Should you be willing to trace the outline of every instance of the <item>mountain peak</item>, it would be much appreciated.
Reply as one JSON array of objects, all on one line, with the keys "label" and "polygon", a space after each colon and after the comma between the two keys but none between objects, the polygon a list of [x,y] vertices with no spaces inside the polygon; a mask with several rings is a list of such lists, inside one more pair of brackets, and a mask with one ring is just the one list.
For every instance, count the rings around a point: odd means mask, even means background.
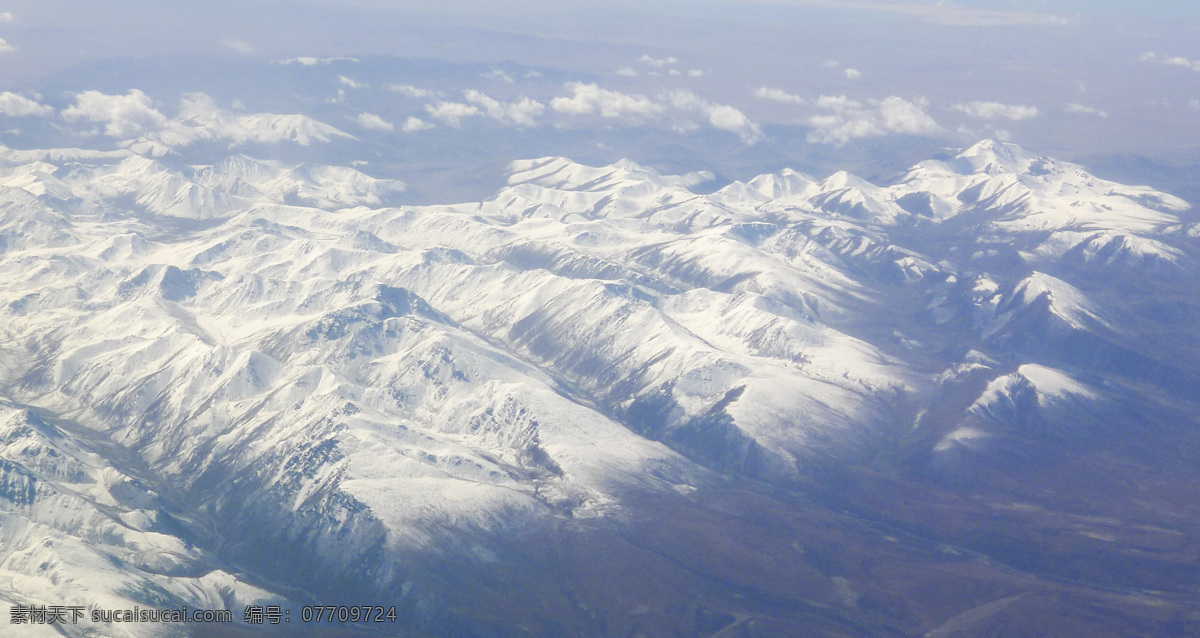
[{"label": "mountain peak", "polygon": [[956,168],[967,169],[963,172],[992,174],[1007,173],[1028,173],[1032,166],[1039,161],[1038,157],[1016,144],[989,139],[984,139],[958,154],[955,159]]},{"label": "mountain peak", "polygon": [[546,188],[565,190],[605,191],[614,190],[622,186],[643,183],[660,188],[687,188],[713,179],[713,174],[707,171],[694,172],[681,175],[664,175],[651,168],[644,167],[631,160],[621,159],[607,166],[595,167],[581,164],[564,157],[549,156],[535,159],[513,161],[510,165],[509,185],[532,184]]}]

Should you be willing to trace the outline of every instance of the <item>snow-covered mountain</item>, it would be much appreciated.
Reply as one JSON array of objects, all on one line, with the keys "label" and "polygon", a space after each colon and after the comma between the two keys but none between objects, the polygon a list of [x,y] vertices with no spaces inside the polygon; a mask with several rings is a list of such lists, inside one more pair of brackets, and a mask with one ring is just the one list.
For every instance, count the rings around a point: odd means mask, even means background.
[{"label": "snow-covered mountain", "polygon": [[[712,174],[664,175],[627,161],[597,169],[554,157],[514,162],[507,185],[485,201],[420,207],[389,205],[405,185],[337,166],[294,166],[237,155],[206,166],[173,165],[129,151],[0,151],[0,510],[0,576],[14,581],[5,603],[116,605],[117,601],[232,608],[271,600],[294,604],[337,595],[400,603],[411,626],[435,633],[463,628],[446,624],[448,573],[416,568],[432,554],[453,565],[505,564],[497,538],[536,536],[571,526],[644,517],[643,498],[680,498],[734,478],[801,492],[830,463],[907,464],[954,476],[978,463],[1060,449],[1123,426],[1113,410],[1138,411],[1149,421],[1198,412],[1198,223],[1183,201],[1152,189],[1113,183],[1007,143],[984,141],[959,153],[920,163],[893,184],[875,185],[844,172],[820,179],[785,170],[698,194]],[[847,587],[832,575],[830,597]]]}]

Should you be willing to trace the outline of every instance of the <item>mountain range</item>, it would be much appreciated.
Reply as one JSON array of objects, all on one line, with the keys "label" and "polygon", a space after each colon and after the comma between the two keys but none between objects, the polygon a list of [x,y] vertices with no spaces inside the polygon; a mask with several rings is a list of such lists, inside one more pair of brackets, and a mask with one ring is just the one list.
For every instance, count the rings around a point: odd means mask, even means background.
[{"label": "mountain range", "polygon": [[[796,635],[981,635],[1003,632],[1181,635],[1200,630],[1200,430],[1200,220],[1183,200],[1148,187],[1118,184],[1004,142],[987,140],[928,159],[881,186],[842,171],[821,179],[787,170],[711,189],[712,173],[664,174],[628,161],[592,168],[558,156],[512,162],[506,185],[484,201],[418,206],[397,204],[407,185],[346,166],[298,165],[237,155],[204,166],[145,149],[0,151],[0,602],[241,610],[247,605],[388,604],[400,609],[398,629],[417,635]],[[187,630],[130,624],[129,636]]]}]

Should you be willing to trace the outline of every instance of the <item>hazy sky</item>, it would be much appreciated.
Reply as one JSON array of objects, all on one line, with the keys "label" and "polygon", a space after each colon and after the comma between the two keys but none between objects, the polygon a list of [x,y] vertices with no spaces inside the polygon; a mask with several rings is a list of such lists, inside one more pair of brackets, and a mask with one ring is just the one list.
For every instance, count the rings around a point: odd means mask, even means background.
[{"label": "hazy sky", "polygon": [[[1069,159],[1097,153],[1134,153],[1163,158],[1197,154],[1200,144],[1200,10],[1194,2],[913,2],[808,0],[607,2],[477,2],[336,2],[274,0],[158,3],[118,0],[107,2],[11,2],[0,8],[0,88],[63,114],[88,89],[121,96],[137,88],[164,118],[173,118],[183,93],[204,92],[227,109],[237,106],[307,114],[346,130],[372,130],[401,146],[479,125],[496,139],[522,139],[495,153],[535,153],[553,130],[657,130],[682,135],[717,132],[742,155],[799,143],[808,155],[909,135],[959,147],[992,136]],[[10,132],[5,144],[30,143],[39,127],[24,114],[0,125]],[[294,58],[354,57],[360,61],[304,66],[276,64]]]}]

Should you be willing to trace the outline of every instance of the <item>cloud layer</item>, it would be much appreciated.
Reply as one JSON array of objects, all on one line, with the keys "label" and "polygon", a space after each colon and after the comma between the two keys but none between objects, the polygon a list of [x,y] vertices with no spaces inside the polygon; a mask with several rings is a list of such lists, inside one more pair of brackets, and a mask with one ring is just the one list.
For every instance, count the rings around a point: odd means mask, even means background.
[{"label": "cloud layer", "polygon": [[1069,103],[1064,108],[1064,112],[1069,114],[1088,115],[1092,115],[1103,118],[1107,118],[1108,114],[1106,111],[1084,105],[1073,103]]},{"label": "cloud layer", "polygon": [[363,112],[356,117],[356,122],[363,128],[374,130],[389,131],[396,129],[394,124],[385,120],[377,114]]},{"label": "cloud layer", "polygon": [[476,90],[468,90],[464,94],[468,102],[474,105],[485,115],[503,123],[521,126],[534,126],[536,118],[544,112],[545,106],[535,100],[523,97],[514,102],[504,103]]},{"label": "cloud layer", "polygon": [[781,89],[765,87],[760,87],[755,92],[755,96],[759,98],[781,102],[797,104],[803,104],[807,101],[801,96],[789,93]]},{"label": "cloud layer", "polygon": [[843,145],[853,139],[891,134],[923,135],[937,133],[942,128],[923,110],[927,105],[923,100],[909,101],[897,96],[891,96],[882,100],[856,101],[844,96],[822,96],[816,100],[816,106],[829,113],[810,117],[808,121],[813,130],[807,135],[808,142]]},{"label": "cloud layer", "polygon": [[236,114],[218,108],[212,98],[202,93],[187,93],[181,101],[179,112],[175,118],[169,118],[157,109],[150,98],[140,90],[134,89],[125,95],[110,95],[95,91],[87,91],[77,94],[73,105],[62,111],[61,117],[68,122],[102,125],[104,135],[121,140],[120,145],[140,153],[161,156],[178,147],[186,146],[199,141],[227,141],[233,145],[250,142],[265,143],[291,142],[306,145],[314,141],[327,141],[335,137],[353,137],[335,128],[302,115],[280,115],[268,113]]},{"label": "cloud layer", "polygon": [[1170,66],[1176,66],[1190,69],[1194,71],[1200,72],[1200,60],[1195,60],[1180,56],[1171,56],[1154,52],[1147,52],[1141,56],[1140,60],[1147,62],[1155,62]]},{"label": "cloud layer", "polygon": [[462,119],[479,114],[479,109],[470,105],[459,103],[442,101],[435,104],[425,106],[426,110],[431,117],[440,120],[453,127],[460,127]]},{"label": "cloud layer", "polygon": [[412,98],[425,98],[432,97],[436,95],[435,91],[420,88],[406,84],[393,84],[389,86],[390,90],[401,95]]},{"label": "cloud layer", "polygon": [[91,122],[104,124],[104,134],[115,138],[128,139],[161,129],[165,126],[168,120],[164,115],[154,108],[152,100],[140,90],[134,89],[126,95],[109,95],[96,91],[86,91],[76,95],[76,103],[62,112],[62,117],[70,122]]},{"label": "cloud layer", "polygon": [[641,95],[630,95],[601,88],[595,83],[588,84],[575,82],[567,84],[567,88],[573,93],[570,97],[555,97],[550,102],[550,107],[556,112],[575,115],[586,115],[597,114],[605,118],[618,118],[641,117],[660,113],[666,108]]},{"label": "cloud layer", "polygon": [[1030,119],[1038,116],[1038,109],[1032,106],[1022,105],[1009,105],[997,102],[974,101],[974,102],[956,104],[951,108],[976,118],[988,120],[997,119],[1005,119],[1016,121]]},{"label": "cloud layer", "polygon": [[676,90],[668,93],[667,97],[672,105],[678,110],[700,112],[705,116],[711,126],[718,129],[737,133],[746,143],[751,144],[762,138],[762,134],[758,127],[753,123],[739,110],[731,106],[712,103],[687,90]]},{"label": "cloud layer", "polygon": [[53,112],[53,109],[34,100],[11,92],[0,92],[0,113],[11,117],[42,116],[48,115]]}]

